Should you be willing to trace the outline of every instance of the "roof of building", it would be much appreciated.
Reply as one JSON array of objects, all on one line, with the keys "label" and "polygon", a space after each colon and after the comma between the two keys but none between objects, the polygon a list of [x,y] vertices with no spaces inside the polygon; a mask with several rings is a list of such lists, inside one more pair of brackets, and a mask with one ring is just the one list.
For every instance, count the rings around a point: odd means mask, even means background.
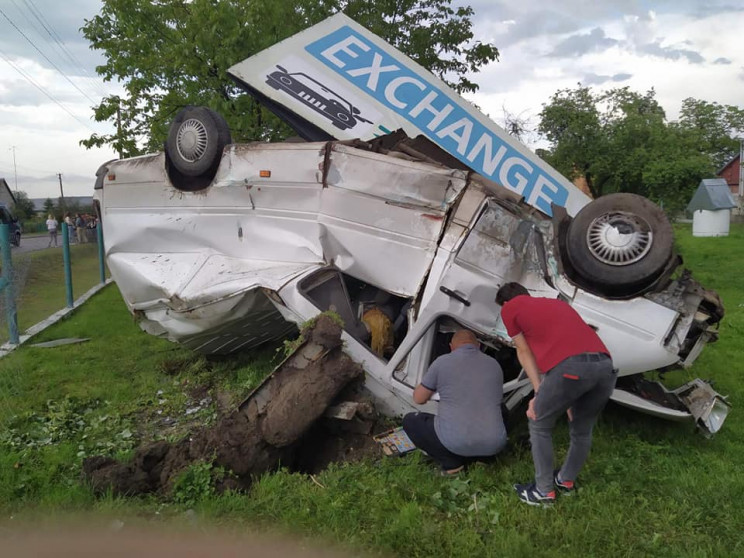
[{"label": "roof of building", "polygon": [[0,178],[0,190],[2,190],[2,194],[0,195],[0,199],[7,200],[8,204],[11,208],[15,207],[16,200],[9,186],[4,178]]},{"label": "roof of building", "polygon": [[736,162],[740,157],[740,153],[738,153],[735,155],[720,168],[716,173],[718,175],[722,174],[724,170]]},{"label": "roof of building", "polygon": [[689,203],[687,207],[687,211],[692,212],[699,210],[706,210],[710,211],[730,209],[738,206],[732,196],[728,185],[725,179],[721,178],[703,179]]}]

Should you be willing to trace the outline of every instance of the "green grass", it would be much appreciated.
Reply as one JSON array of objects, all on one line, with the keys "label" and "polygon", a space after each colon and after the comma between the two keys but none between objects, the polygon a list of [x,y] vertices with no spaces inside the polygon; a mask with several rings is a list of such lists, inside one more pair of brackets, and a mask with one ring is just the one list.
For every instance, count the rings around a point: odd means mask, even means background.
[{"label": "green grass", "polygon": [[[729,395],[734,407],[722,431],[711,441],[697,434],[691,425],[672,423],[609,406],[596,426],[593,452],[580,478],[582,489],[576,497],[560,499],[553,510],[534,509],[518,502],[510,485],[532,478],[531,458],[527,450],[513,445],[493,464],[476,466],[460,479],[443,479],[418,455],[333,466],[314,478],[282,471],[258,478],[249,494],[216,495],[204,487],[204,467],[200,464],[184,477],[181,504],[162,496],[137,499],[96,498],[79,482],[80,456],[98,452],[126,456],[140,438],[179,436],[190,426],[182,417],[193,387],[207,383],[212,391],[230,390],[238,400],[272,367],[273,349],[235,359],[211,361],[137,330],[114,287],[108,287],[70,318],[43,333],[40,340],[71,336],[92,337],[88,344],[46,349],[23,347],[0,362],[0,433],[0,485],[0,511],[18,518],[59,518],[74,512],[177,523],[188,506],[196,511],[201,529],[220,528],[240,533],[247,528],[278,530],[340,543],[351,549],[406,556],[735,556],[744,554],[741,519],[744,515],[744,477],[739,470],[744,457],[741,368],[744,352],[740,334],[744,328],[744,282],[742,278],[744,226],[734,225],[728,238],[692,238],[689,226],[677,226],[678,246],[697,279],[720,292],[727,309],[719,342],[708,346],[691,370],[668,375],[674,383],[698,376],[715,379],[717,391]],[[171,430],[153,429],[158,410],[183,420]],[[562,425],[555,435],[558,459],[564,455],[568,433]],[[200,420],[209,420],[214,409],[205,409]]]},{"label": "green grass", "polygon": [[[16,286],[16,302],[19,331],[23,333],[26,329],[66,306],[66,290],[64,274],[63,255],[61,248],[53,248],[15,255],[13,263],[15,270],[14,274],[18,279]],[[74,300],[100,282],[97,243],[70,246],[71,269]],[[3,305],[3,312],[0,316],[0,343],[7,341],[8,334]]]}]

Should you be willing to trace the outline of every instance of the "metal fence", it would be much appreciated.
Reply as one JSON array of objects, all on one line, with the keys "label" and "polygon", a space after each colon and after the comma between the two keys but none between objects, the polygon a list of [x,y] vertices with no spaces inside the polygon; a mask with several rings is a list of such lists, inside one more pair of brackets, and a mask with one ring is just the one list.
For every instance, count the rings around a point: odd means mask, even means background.
[{"label": "metal fence", "polygon": [[[10,228],[8,224],[0,224],[0,250],[2,254],[2,274],[0,278],[0,295],[4,296],[5,318],[7,323],[9,336],[9,343],[13,345],[19,344],[18,318],[16,304],[16,274],[14,274],[13,261],[11,253]],[[63,221],[61,229],[66,298],[66,304],[69,309],[74,306],[70,248],[70,235],[72,230]],[[104,250],[102,228],[99,223],[95,229],[89,229],[85,234],[94,234],[97,241],[100,282],[104,284],[106,280],[105,273]]]}]

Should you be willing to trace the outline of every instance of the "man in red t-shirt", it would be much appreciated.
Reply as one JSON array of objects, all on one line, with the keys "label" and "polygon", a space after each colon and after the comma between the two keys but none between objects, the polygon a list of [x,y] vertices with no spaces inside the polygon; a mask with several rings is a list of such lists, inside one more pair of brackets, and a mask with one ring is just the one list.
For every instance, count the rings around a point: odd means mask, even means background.
[{"label": "man in red t-shirt", "polygon": [[[531,297],[525,287],[518,283],[507,283],[498,290],[496,301],[501,307],[502,320],[517,349],[517,357],[532,384],[535,394],[529,403],[527,412],[535,473],[535,482],[513,485],[521,500],[532,505],[551,504],[555,499],[555,488],[570,494],[575,488],[575,480],[588,456],[591,446],[593,425],[614,389],[616,376],[609,352],[599,337],[570,305],[559,299]],[[569,417],[570,445],[563,467],[553,471],[552,431],[559,416],[567,412]]]}]

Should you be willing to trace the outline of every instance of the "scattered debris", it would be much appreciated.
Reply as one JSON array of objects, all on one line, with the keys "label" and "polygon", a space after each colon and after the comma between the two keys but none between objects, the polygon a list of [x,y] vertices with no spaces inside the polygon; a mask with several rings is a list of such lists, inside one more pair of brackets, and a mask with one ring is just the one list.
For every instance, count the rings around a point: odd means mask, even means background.
[{"label": "scattered debris", "polygon": [[175,443],[159,441],[139,447],[130,463],[122,463],[108,457],[98,456],[85,459],[83,463],[83,476],[99,494],[110,490],[117,495],[131,495],[170,489],[175,479],[189,464],[207,461],[232,473],[239,487],[248,487],[253,475],[259,475],[291,460],[301,438],[322,415],[345,386],[362,375],[362,369],[342,351],[341,327],[328,316],[321,316],[305,334],[307,340],[282,363],[238,410],[223,417],[212,427],[200,429],[187,438]]}]

